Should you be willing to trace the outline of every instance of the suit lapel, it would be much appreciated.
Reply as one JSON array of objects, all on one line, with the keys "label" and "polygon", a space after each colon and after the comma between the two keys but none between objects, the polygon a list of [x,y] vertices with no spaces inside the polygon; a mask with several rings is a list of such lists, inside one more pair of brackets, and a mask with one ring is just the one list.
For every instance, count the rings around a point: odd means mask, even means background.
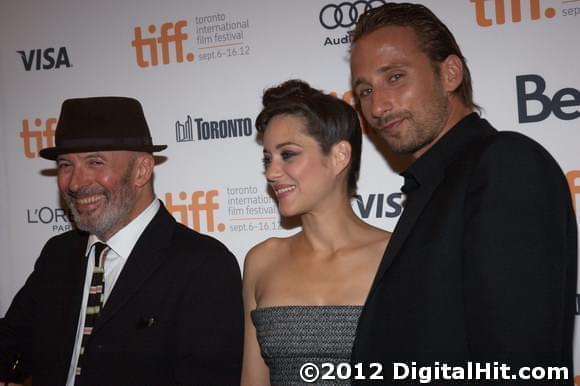
[{"label": "suit lapel", "polygon": [[68,250],[68,256],[66,260],[67,265],[64,269],[70,271],[64,276],[71,278],[67,292],[68,298],[66,298],[68,302],[64,317],[64,325],[62,329],[64,336],[62,337],[64,346],[61,362],[63,365],[63,385],[66,380],[74,346],[75,345],[81,307],[83,298],[85,277],[88,259],[84,257],[86,252],[88,234],[79,232],[79,236]]},{"label": "suit lapel", "polygon": [[[439,140],[439,142],[416,162],[421,162],[419,169],[421,186],[413,195],[412,199],[408,203],[394,231],[380,264],[368,297],[370,298],[396,257],[415,226],[418,218],[431,198],[434,192],[441,183],[447,171],[448,166],[457,159],[466,159],[464,154],[475,151],[474,147],[482,144],[485,138],[493,136],[497,131],[475,113],[472,113],[465,117],[461,121]],[[415,168],[414,172],[417,173],[416,165],[411,165],[410,170]]]},{"label": "suit lapel", "polygon": [[444,174],[434,176],[431,176],[432,180],[428,185],[422,186],[413,199],[408,201],[408,205],[406,206],[400,219],[397,224],[386,249],[378,269],[373,283],[369,292],[368,299],[372,296],[378,285],[398,254],[405,241],[410,234],[419,216],[422,212],[435,190],[439,185]]},{"label": "suit lapel", "polygon": [[73,247],[69,249],[69,256],[71,275],[70,277],[75,278],[70,283],[70,311],[71,315],[68,319],[71,323],[78,324],[79,312],[81,307],[88,260],[85,255],[87,246],[88,235],[83,233],[78,239],[78,242]]},{"label": "suit lapel", "polygon": [[167,251],[170,245],[170,241],[175,221],[162,204],[160,209],[146,228],[140,237],[127,260],[103,309],[101,315],[96,323],[93,333],[95,333],[116,313],[123,307],[140,288],[143,284],[150,276],[165,260]]}]

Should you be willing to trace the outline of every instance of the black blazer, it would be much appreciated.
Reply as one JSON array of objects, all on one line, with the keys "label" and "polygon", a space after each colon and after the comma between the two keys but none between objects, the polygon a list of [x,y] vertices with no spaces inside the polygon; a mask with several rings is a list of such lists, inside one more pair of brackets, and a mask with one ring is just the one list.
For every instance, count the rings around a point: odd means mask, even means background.
[{"label": "black blazer", "polygon": [[[193,231],[180,224],[162,206],[136,243],[95,326],[85,351],[81,378],[77,385],[233,385],[239,383],[243,341],[243,314],[240,269],[235,257],[217,240]],[[48,241],[24,287],[18,292],[4,319],[0,319],[0,362],[4,367],[17,353],[21,358],[21,362],[32,376],[34,385],[65,385],[70,364],[78,320],[87,260],[83,258],[88,238],[87,233],[72,231],[55,237]]]},{"label": "black blazer", "polygon": [[[577,244],[576,218],[572,209],[569,189],[559,166],[541,146],[521,134],[497,131],[474,113],[465,118],[408,169],[406,187],[410,190],[406,206],[384,255],[359,321],[352,357],[353,362],[382,362],[385,385],[392,382],[393,362],[406,362],[410,368],[413,361],[434,366],[435,362],[496,361],[515,367],[545,364],[568,367],[570,380],[554,384],[572,384],[572,340],[575,311]],[[515,384],[504,380],[497,384]],[[402,375],[402,367],[398,367],[398,375]],[[444,383],[433,379],[434,384]]]}]

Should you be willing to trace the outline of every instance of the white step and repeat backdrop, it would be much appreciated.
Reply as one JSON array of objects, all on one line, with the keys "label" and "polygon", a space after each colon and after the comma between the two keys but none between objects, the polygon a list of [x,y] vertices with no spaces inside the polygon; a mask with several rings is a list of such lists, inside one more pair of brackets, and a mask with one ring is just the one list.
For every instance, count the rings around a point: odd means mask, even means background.
[{"label": "white step and repeat backdrop", "polygon": [[[54,163],[38,158],[39,149],[53,145],[55,124],[64,98],[110,95],[133,96],[142,101],[155,143],[169,145],[156,169],[155,191],[177,220],[199,231],[213,235],[229,246],[241,264],[248,248],[267,237],[289,235],[298,229],[281,226],[274,201],[268,195],[261,165],[261,149],[255,140],[254,117],[259,113],[262,90],[290,78],[301,78],[326,91],[351,102],[348,59],[349,39],[352,21],[365,7],[381,5],[383,0],[341,2],[329,0],[176,0],[166,1],[140,0],[0,0],[0,315],[4,314],[15,292],[20,288],[47,238],[72,228],[58,199]],[[540,142],[555,156],[566,174],[575,200],[580,204],[580,0],[427,0],[422,1],[444,20],[456,36],[472,69],[476,102],[485,108],[484,116],[499,129],[520,131]],[[369,138],[365,137],[359,197],[352,205],[364,220],[391,231],[401,212],[401,179],[396,172],[398,161],[385,159]]]}]

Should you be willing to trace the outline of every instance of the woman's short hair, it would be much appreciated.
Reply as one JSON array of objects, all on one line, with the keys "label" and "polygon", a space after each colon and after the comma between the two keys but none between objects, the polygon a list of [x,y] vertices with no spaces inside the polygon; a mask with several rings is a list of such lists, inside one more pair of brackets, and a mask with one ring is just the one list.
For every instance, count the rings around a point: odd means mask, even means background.
[{"label": "woman's short hair", "polygon": [[261,140],[270,120],[276,116],[286,114],[301,117],[305,120],[306,133],[317,141],[323,154],[328,155],[333,145],[344,140],[351,144],[351,157],[348,172],[347,188],[350,196],[355,196],[360,167],[362,140],[362,132],[358,115],[352,106],[342,100],[313,88],[305,82],[300,80],[289,80],[279,85],[268,89],[264,93],[262,98],[263,108],[256,119],[255,125],[258,132],[258,140]]}]

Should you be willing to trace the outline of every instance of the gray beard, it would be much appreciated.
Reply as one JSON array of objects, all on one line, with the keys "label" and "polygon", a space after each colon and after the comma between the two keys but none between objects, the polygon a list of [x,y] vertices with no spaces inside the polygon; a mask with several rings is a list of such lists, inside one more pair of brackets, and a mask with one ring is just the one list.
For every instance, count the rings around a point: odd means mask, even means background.
[{"label": "gray beard", "polygon": [[[101,218],[93,221],[83,221],[81,216],[74,206],[75,198],[68,193],[62,194],[64,200],[71,212],[76,226],[79,229],[95,235],[102,240],[106,240],[112,230],[116,231],[126,224],[129,214],[133,208],[136,198],[135,192],[131,187],[129,183],[130,177],[130,172],[121,179],[121,188],[119,193],[118,202],[111,202],[111,192],[107,190],[102,190],[96,191],[92,190],[77,192],[76,195],[82,195],[98,193],[104,192],[107,202],[106,207]],[[113,228],[118,227],[118,229]]]}]

